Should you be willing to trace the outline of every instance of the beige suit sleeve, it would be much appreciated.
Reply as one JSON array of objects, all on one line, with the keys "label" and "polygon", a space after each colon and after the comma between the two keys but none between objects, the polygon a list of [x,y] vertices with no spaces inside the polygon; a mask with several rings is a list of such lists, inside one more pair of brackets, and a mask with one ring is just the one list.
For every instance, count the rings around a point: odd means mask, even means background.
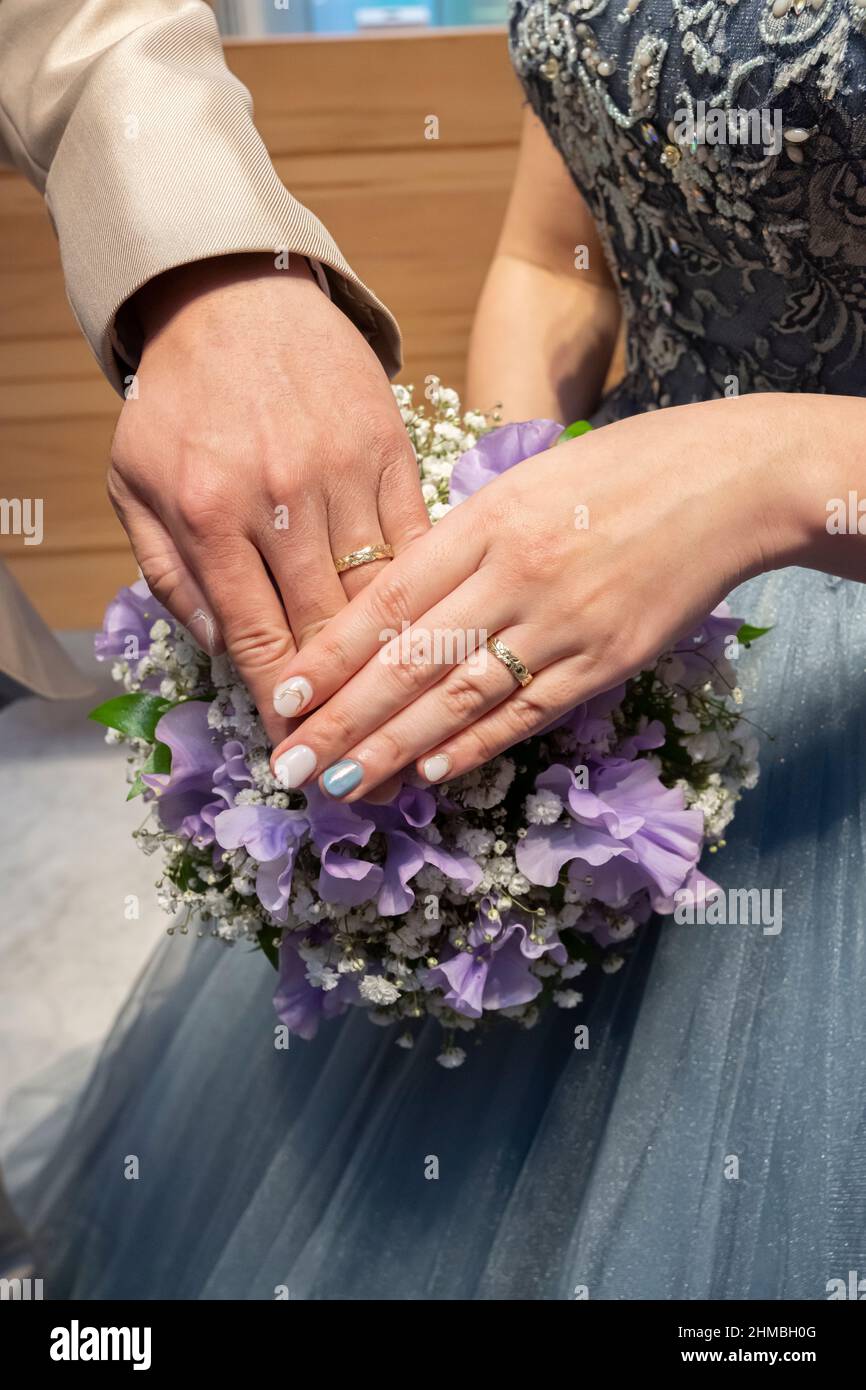
[{"label": "beige suit sleeve", "polygon": [[324,226],[283,187],[253,122],[251,95],[225,66],[215,16],[201,0],[0,0],[0,160],[14,164],[43,192],[58,238],[69,300],[82,330],[115,389],[139,358],[134,321],[121,313],[129,298],[150,279],[175,266],[232,252],[285,250],[319,261],[325,268],[332,297],[364,333],[390,375],[400,366],[400,338],[394,319],[352,271]]}]

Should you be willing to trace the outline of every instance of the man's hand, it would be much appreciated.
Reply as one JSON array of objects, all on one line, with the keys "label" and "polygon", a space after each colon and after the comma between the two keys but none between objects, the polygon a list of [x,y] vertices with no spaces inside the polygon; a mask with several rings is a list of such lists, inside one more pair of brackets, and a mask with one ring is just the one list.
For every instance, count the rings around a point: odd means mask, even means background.
[{"label": "man's hand", "polygon": [[252,694],[273,741],[287,733],[291,699],[275,710],[273,686],[292,655],[388,562],[371,563],[338,577],[332,558],[384,540],[398,553],[429,528],[415,460],[386,376],[374,354],[352,322],[322,293],[303,258],[293,257],[290,269],[277,270],[268,256],[238,255],[181,268],[153,281],[135,300],[146,338],[134,391],[124,404],[114,438],[107,489],[154,595],[211,651],[225,644]]}]

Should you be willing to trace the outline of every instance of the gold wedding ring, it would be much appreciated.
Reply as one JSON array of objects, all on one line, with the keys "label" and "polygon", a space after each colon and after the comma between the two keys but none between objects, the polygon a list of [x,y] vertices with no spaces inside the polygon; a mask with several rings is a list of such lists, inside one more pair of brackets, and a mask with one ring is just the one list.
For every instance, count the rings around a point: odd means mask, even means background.
[{"label": "gold wedding ring", "polygon": [[385,543],[381,544],[369,545],[339,557],[334,557],[334,565],[338,574],[357,567],[379,560],[389,560],[394,558],[394,551],[391,545]]},{"label": "gold wedding ring", "polygon": [[525,665],[501,640],[495,637],[490,637],[486,644],[487,648],[509,671],[521,687],[525,687],[533,680],[533,676]]}]

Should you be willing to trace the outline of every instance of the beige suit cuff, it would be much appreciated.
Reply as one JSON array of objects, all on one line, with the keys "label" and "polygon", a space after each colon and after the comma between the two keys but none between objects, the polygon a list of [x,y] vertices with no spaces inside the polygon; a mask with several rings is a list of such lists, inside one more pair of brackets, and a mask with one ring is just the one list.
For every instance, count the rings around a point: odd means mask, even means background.
[{"label": "beige suit cuff", "polygon": [[[77,320],[113,386],[122,391],[124,376],[137,365],[139,345],[119,314],[131,296],[152,279],[175,266],[236,252],[284,252],[306,256],[324,266],[332,299],[356,323],[391,376],[400,368],[400,334],[394,319],[352,271],[324,226],[285,189],[253,124],[249,93],[223,66],[216,37],[216,63],[202,64],[199,32],[196,62],[181,67],[183,80],[166,86],[164,68],[152,48],[146,63],[139,54],[131,71],[128,57],[106,55],[68,122],[46,182],[46,200],[57,230],[69,298]],[[177,51],[163,57],[177,74]]]}]

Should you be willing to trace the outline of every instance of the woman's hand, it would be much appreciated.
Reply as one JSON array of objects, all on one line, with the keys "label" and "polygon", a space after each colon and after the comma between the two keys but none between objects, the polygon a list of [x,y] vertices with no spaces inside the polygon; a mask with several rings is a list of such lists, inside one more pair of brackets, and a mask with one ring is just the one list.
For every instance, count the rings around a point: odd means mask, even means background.
[{"label": "woman's hand", "polygon": [[[428,782],[459,776],[544,727],[558,714],[643,668],[705,616],[738,581],[798,554],[807,525],[786,504],[794,471],[791,438],[780,421],[768,438],[764,402],[783,398],[753,396],[671,409],[628,419],[549,450],[510,469],[453,510],[425,537],[392,563],[290,663],[282,678],[294,684],[310,715],[276,751],[272,765],[284,786],[298,786],[318,775],[325,792],[355,800],[414,761]],[[484,648],[487,636],[500,638],[535,676],[523,689],[503,663]],[[754,467],[757,440],[763,464]]]},{"label": "woman's hand", "polygon": [[145,578],[156,597],[212,652],[224,643],[252,693],[273,741],[285,736],[294,707],[291,697],[273,699],[276,677],[297,650],[384,566],[380,561],[338,576],[332,558],[385,540],[398,552],[429,527],[413,454],[386,376],[360,332],[320,289],[302,257],[278,271],[269,257],[254,255],[199,263],[159,277],[135,301],[147,336],[133,391],[124,404],[115,436],[108,488]]}]

